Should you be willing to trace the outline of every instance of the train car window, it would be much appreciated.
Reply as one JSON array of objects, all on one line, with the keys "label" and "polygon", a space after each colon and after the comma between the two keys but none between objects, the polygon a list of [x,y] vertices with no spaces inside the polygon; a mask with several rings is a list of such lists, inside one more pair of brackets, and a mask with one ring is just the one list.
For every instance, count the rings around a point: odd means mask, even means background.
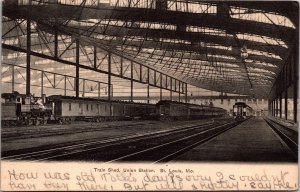
[{"label": "train car window", "polygon": [[93,111],[93,105],[91,103],[91,111]]},{"label": "train car window", "polygon": [[86,109],[88,112],[89,108],[89,105],[87,103],[86,105]]},{"label": "train car window", "polygon": [[25,98],[22,98],[22,104],[25,104]]},{"label": "train car window", "polygon": [[25,98],[25,104],[30,104],[30,98]]},{"label": "train car window", "polygon": [[71,103],[69,103],[69,111],[73,110],[72,109]]},{"label": "train car window", "polygon": [[21,98],[19,97],[17,97],[17,103],[20,103],[21,102]]},{"label": "train car window", "polygon": [[95,105],[97,106],[97,113],[99,113],[99,104]]}]

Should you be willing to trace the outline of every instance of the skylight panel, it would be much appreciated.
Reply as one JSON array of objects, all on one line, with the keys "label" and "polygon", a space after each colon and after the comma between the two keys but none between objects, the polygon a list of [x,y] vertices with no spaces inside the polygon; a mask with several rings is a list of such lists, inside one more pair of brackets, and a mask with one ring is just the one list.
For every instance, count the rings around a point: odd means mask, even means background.
[{"label": "skylight panel", "polygon": [[231,59],[235,60],[236,58],[231,56],[219,55],[217,55],[207,54],[208,57],[220,58],[225,59]]},{"label": "skylight panel", "polygon": [[257,73],[253,72],[248,72],[249,77],[250,76],[263,78],[270,79],[275,79],[273,77],[264,75],[262,74]]},{"label": "skylight panel", "polygon": [[225,30],[216,29],[212,28],[203,27],[195,26],[186,26],[186,31],[189,32],[193,32],[202,33],[210,35],[223,36],[230,36],[230,34],[227,34]]},{"label": "skylight panel", "polygon": [[265,56],[271,58],[273,58],[281,60],[283,59],[279,56],[275,54],[267,52],[254,50],[250,49],[247,49],[247,53],[257,55]]},{"label": "skylight panel", "polygon": [[175,0],[177,1],[168,1],[168,10],[175,11],[185,12],[194,13],[203,13],[212,14],[216,14],[217,10],[217,9],[216,5],[211,4],[207,3],[194,2],[190,1],[179,1]]},{"label": "skylight panel", "polygon": [[268,73],[274,75],[275,75],[277,74],[271,71],[259,68],[249,67],[247,67],[248,70],[252,72],[263,73]]},{"label": "skylight panel", "polygon": [[247,63],[250,63],[255,65],[259,65],[267,67],[277,68],[277,65],[275,65],[270,63],[264,62],[255,61],[250,59],[245,59],[246,64]]},{"label": "skylight panel", "polygon": [[273,13],[265,13],[260,10],[250,9],[245,8],[231,7],[230,12],[231,17],[237,19],[249,20],[259,22],[265,23],[278,25],[288,27],[296,29],[295,28],[295,27],[289,18]]},{"label": "skylight panel", "polygon": [[244,33],[245,34],[237,34],[238,39],[243,40],[248,40],[258,42],[264,43],[272,45],[278,45],[283,47],[288,48],[288,47],[285,42],[279,39],[267,37],[265,36],[261,36],[252,34],[248,34]]},{"label": "skylight panel", "polygon": [[212,44],[208,43],[204,46],[210,48],[215,48],[225,50],[231,51],[232,49],[232,47],[230,46],[224,46],[216,44]]}]

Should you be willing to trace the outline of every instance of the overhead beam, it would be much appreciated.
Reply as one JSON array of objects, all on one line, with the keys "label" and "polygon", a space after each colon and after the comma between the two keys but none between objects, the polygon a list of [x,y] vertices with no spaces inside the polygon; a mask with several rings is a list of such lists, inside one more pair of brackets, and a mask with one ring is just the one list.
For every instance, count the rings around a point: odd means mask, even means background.
[{"label": "overhead beam", "polygon": [[[65,60],[51,56],[40,53],[34,52],[35,51],[30,51],[30,54],[31,56],[40,57],[40,58],[52,60],[60,63],[69,65],[77,67],[75,66],[77,66],[76,62],[73,62]],[[101,73],[109,75],[108,74],[110,73],[108,71],[100,70],[102,69],[95,68],[85,65],[79,64],[78,67],[82,69],[85,69]],[[20,52],[27,53],[27,51],[26,49],[10,45],[4,44],[2,42],[2,47],[3,49],[7,49]],[[120,74],[111,73],[111,77],[112,76],[128,80],[129,80],[130,82],[131,78],[119,75]],[[147,82],[142,82],[138,80],[134,79],[131,81],[143,84],[148,84]],[[149,83],[149,86],[150,85],[154,87],[160,88],[158,85]],[[167,88],[165,88],[163,89],[169,90],[171,90]],[[158,70],[157,73],[160,73]],[[153,70],[155,69],[150,69]],[[173,76],[172,78],[174,78]]]},{"label": "overhead beam", "polygon": [[[82,20],[93,19],[113,19],[127,21],[132,21],[134,22],[139,21],[148,22],[146,21],[161,23],[167,23],[176,25],[195,26],[214,28],[230,31],[234,31],[236,33],[245,33],[261,35],[285,40],[290,42],[290,38],[294,35],[294,29],[282,26],[275,26],[272,24],[263,23],[254,21],[245,20],[230,18],[220,18],[213,14],[205,14],[180,12],[165,10],[158,10],[142,8],[131,8],[117,7],[91,8],[83,7],[79,11],[76,6],[72,6],[59,4],[53,5],[36,5],[32,6],[32,19],[38,20],[53,19],[64,19],[69,20],[71,19],[78,20],[78,18]],[[24,5],[15,7],[5,6],[3,10],[3,15],[15,19],[25,17],[28,11],[28,6]]]}]

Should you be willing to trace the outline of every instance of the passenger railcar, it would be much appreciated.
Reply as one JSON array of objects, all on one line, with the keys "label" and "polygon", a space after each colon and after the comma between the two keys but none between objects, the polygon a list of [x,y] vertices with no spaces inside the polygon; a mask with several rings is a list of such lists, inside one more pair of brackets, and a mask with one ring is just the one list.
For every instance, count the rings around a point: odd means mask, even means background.
[{"label": "passenger railcar", "polygon": [[193,119],[197,119],[213,117],[218,117],[222,116],[226,114],[226,110],[221,108],[215,107],[185,103],[173,101],[163,100],[162,100],[157,103],[157,106],[159,114],[161,120],[168,120],[166,121],[174,120]]},{"label": "passenger railcar", "polygon": [[70,123],[75,120],[85,120],[98,122],[111,120],[113,121],[120,120],[143,119],[147,119],[152,114],[156,111],[155,105],[151,104],[135,103],[131,102],[117,101],[110,101],[98,99],[90,98],[79,98],[67,96],[56,95],[52,95],[47,98],[49,103],[53,106],[54,116],[55,120],[61,123]]},{"label": "passenger railcar", "polygon": [[243,102],[238,102],[233,105],[233,115],[234,119],[238,119],[236,120],[243,119],[247,119],[245,118],[249,117],[253,115],[253,109],[245,103]]},{"label": "passenger railcar", "polygon": [[2,105],[2,125],[11,125],[24,124],[28,125],[35,124],[45,124],[50,120],[62,124],[67,124],[77,120],[82,120],[99,122],[104,121],[128,120],[139,119],[159,119],[165,121],[195,119],[211,117],[217,117],[226,114],[225,110],[220,108],[200,105],[191,104],[173,101],[163,100],[159,101],[156,105],[152,104],[139,103],[120,101],[110,101],[92,98],[78,98],[69,96],[53,95],[46,98],[45,95],[41,98],[15,93],[6,93],[2,94],[2,98],[6,100]]}]

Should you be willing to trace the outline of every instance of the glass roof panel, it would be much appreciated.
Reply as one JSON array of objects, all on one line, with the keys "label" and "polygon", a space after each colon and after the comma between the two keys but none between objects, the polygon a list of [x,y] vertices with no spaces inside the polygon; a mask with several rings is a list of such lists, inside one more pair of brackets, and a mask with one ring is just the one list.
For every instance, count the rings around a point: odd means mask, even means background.
[{"label": "glass roof panel", "polygon": [[255,21],[260,22],[277,25],[293,28],[295,29],[295,27],[293,23],[286,17],[273,13],[266,13],[260,10],[250,9],[245,8],[231,7],[230,12],[231,17],[233,18],[247,20]]}]

